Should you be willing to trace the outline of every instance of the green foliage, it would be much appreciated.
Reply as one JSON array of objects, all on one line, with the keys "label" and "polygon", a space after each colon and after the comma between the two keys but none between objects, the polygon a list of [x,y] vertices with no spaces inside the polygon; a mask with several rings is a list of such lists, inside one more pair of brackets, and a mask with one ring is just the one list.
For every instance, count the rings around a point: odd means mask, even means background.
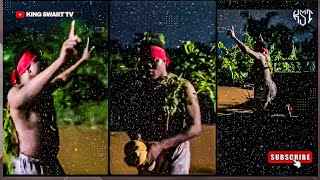
[{"label": "green foliage", "polygon": [[295,65],[289,62],[280,62],[283,61],[292,61],[297,60],[296,54],[294,50],[296,49],[293,46],[293,50],[290,56],[286,58],[284,58],[282,52],[280,51],[275,52],[274,50],[274,46],[273,45],[270,47],[270,51],[272,54],[271,58],[272,57],[276,63],[275,64],[275,71],[278,72],[288,72],[299,71],[299,69],[294,69],[296,68],[294,67],[299,68],[299,66],[293,66]]},{"label": "green foliage", "polygon": [[173,71],[178,74],[182,74],[183,77],[191,82],[194,86],[196,90],[199,95],[203,95],[205,98],[206,106],[213,108],[215,111],[216,105],[216,55],[215,57],[216,49],[213,43],[212,46],[207,52],[203,49],[198,48],[196,44],[190,41],[183,41],[182,43],[184,51],[183,53],[175,54],[175,60],[178,64]]},{"label": "green foliage", "polygon": [[[253,60],[247,55],[243,53],[239,47],[235,45],[230,49],[226,47],[225,46],[222,42],[218,42],[218,47],[221,53],[218,56],[217,64],[218,64],[217,70],[218,76],[218,83],[227,82],[225,83],[231,84],[238,83],[242,84],[248,81],[250,81],[250,75],[251,67],[253,64]],[[255,43],[255,42],[252,37],[247,34],[247,33],[244,35],[244,39],[243,43],[247,46],[252,49]]]},{"label": "green foliage", "polygon": [[[218,84],[243,84],[249,82],[253,82],[250,76],[251,68],[254,60],[247,55],[241,52],[240,48],[236,45],[229,49],[221,42],[218,42],[218,47],[220,51],[218,58],[217,64],[218,64],[217,70],[218,76]],[[273,43],[269,45],[269,56],[265,56],[268,60],[268,64],[272,75],[274,71],[275,72],[291,72],[302,71],[308,69],[312,66],[312,63],[306,65],[302,62],[294,62],[298,59],[299,53],[298,55],[297,49],[293,43],[290,48],[292,50],[289,56],[285,57],[281,50],[277,49],[275,44]],[[251,49],[253,49],[254,45],[256,42],[247,32],[244,36],[243,43]]]},{"label": "green foliage", "polygon": [[166,85],[166,90],[168,93],[167,97],[165,99],[165,104],[163,108],[165,112],[166,112],[168,116],[167,121],[167,131],[169,127],[169,120],[176,115],[176,113],[180,115],[183,114],[186,110],[186,102],[187,98],[185,89],[186,81],[186,80],[181,77],[170,73],[166,82],[165,87]]},{"label": "green foliage", "polygon": [[184,105],[181,110],[179,107],[179,105],[184,104],[187,97],[185,93],[184,88],[186,81],[186,80],[181,77],[170,73],[168,76],[168,78],[165,85],[168,92],[168,95],[165,100],[165,107],[163,107],[164,109],[171,118],[177,111],[184,112],[185,112],[185,110]]},{"label": "green foliage", "polygon": [[137,43],[139,45],[143,45],[145,43],[150,44],[155,44],[160,46],[163,47],[165,46],[165,37],[163,33],[157,33],[145,32],[143,33],[137,33],[134,42]]},{"label": "green foliage", "polygon": [[126,74],[124,73],[135,71],[138,69],[138,59],[136,56],[132,55],[131,55],[128,57],[124,57],[120,54],[115,54],[117,55],[110,55],[110,67],[111,73],[113,73],[115,75]]},{"label": "green foliage", "polygon": [[9,107],[3,109],[4,113],[3,133],[3,147],[6,159],[7,171],[6,173],[9,174],[13,171],[13,159],[16,155],[17,157],[18,148],[16,136],[16,134],[13,122],[9,112]]},{"label": "green foliage", "polygon": [[[261,34],[264,40],[268,42],[269,46],[269,52],[276,68],[274,71],[277,72],[309,71],[316,71],[317,51],[317,44],[318,36],[317,29],[310,24],[303,26],[298,25],[291,28],[282,23],[278,23],[274,25],[270,24],[272,19],[279,14],[276,12],[270,12],[260,19],[255,19],[253,15],[251,15],[249,11],[244,11],[239,14],[246,19],[247,23],[245,31],[253,38],[258,39],[259,35]],[[294,62],[298,60],[301,62]]]},{"label": "green foliage", "polygon": [[66,113],[59,114],[58,119],[60,119],[59,123],[62,125],[81,125],[92,126],[103,125],[101,126],[107,127],[107,122],[106,118],[108,117],[108,111],[107,113],[108,107],[108,101],[106,100],[101,102],[96,102],[94,101],[81,103],[80,105],[74,108],[67,107],[66,109],[59,107],[59,110],[64,110]]}]

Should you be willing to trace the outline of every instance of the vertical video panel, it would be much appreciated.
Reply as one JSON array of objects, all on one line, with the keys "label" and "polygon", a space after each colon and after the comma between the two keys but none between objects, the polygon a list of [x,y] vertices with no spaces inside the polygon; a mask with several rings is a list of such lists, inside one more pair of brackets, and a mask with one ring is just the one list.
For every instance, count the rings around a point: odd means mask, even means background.
[{"label": "vertical video panel", "polygon": [[5,1],[4,16],[4,93],[3,151],[4,175],[104,175],[108,173],[108,145],[107,141],[108,103],[107,95],[108,71],[108,53],[107,49],[108,31],[107,17],[108,13],[108,3],[100,1]]},{"label": "vertical video panel", "polygon": [[[3,6],[1,2],[0,5],[0,83],[3,84]],[[1,97],[0,98],[0,107],[3,103],[3,97],[2,99],[3,91],[3,86],[0,86],[0,93]],[[2,147],[0,150],[0,168],[2,171],[2,157],[3,159],[2,151]],[[3,144],[1,140],[0,142],[0,146],[1,148]],[[1,111],[0,114],[1,117],[3,115],[3,111]],[[0,129],[2,129],[3,124],[0,124]],[[2,132],[1,130],[0,135],[2,138]]]},{"label": "vertical video panel", "polygon": [[179,2],[159,1],[155,2],[143,1],[110,1],[110,8],[110,113],[110,173],[114,175],[132,174],[147,175],[176,175],[199,174],[215,175],[216,169],[216,140],[215,127],[216,108],[215,64],[216,60],[215,35],[215,22],[216,14],[214,1],[197,1]]},{"label": "vertical video panel", "polygon": [[317,99],[318,85],[317,68],[318,18],[317,1],[311,1],[307,5],[297,1],[289,1],[281,5],[271,1],[255,5],[241,1],[233,3],[228,3],[221,0],[218,4],[218,20],[217,24],[218,38],[218,49],[217,70],[218,92],[217,149],[217,175],[242,175],[317,176],[318,153],[317,136],[318,112]]}]

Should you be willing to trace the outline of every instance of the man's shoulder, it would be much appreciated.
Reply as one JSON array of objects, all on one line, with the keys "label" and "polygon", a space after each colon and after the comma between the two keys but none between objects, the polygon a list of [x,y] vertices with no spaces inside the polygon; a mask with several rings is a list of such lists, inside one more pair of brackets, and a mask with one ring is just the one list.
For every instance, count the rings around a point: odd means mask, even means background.
[{"label": "man's shoulder", "polygon": [[9,91],[7,97],[9,105],[11,101],[13,98],[14,98],[21,88],[22,87],[18,85],[14,85]]},{"label": "man's shoulder", "polygon": [[190,81],[186,79],[181,76],[176,75],[176,74],[171,73],[168,75],[168,79],[170,83],[171,81],[176,82],[180,82],[182,86],[187,87],[193,86],[191,82]]},{"label": "man's shoulder", "polygon": [[9,91],[8,93],[8,97],[16,94],[21,88],[19,85],[14,85]]},{"label": "man's shoulder", "polygon": [[189,81],[183,77],[182,76],[181,74],[180,76],[173,73],[169,73],[167,77],[169,78],[167,79],[177,79],[184,82]]},{"label": "man's shoulder", "polygon": [[264,60],[265,59],[265,55],[264,54],[260,52],[255,52],[259,55],[259,59],[256,60]]}]

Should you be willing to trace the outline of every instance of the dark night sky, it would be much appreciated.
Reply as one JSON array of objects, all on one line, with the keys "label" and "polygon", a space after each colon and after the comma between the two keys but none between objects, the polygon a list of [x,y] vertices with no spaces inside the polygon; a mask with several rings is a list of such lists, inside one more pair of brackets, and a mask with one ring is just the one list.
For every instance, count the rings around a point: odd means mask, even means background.
[{"label": "dark night sky", "polygon": [[[141,33],[145,31],[160,32],[165,34],[167,43],[166,47],[176,47],[180,45],[182,40],[190,40],[196,42],[201,42],[208,44],[215,40],[216,22],[216,6],[215,1],[112,1],[110,5],[110,38],[119,40],[124,45],[132,43],[135,33]],[[7,32],[12,28],[25,26],[34,28],[40,31],[44,30],[49,26],[59,23],[62,18],[35,18],[15,19],[15,12],[20,10],[27,11],[75,11],[74,17],[83,19],[89,25],[98,29],[104,25],[108,15],[108,3],[104,1],[19,1],[4,1],[4,31]],[[226,30],[232,25],[236,26],[234,27],[239,38],[244,34],[244,27],[247,21],[239,15],[242,10],[218,10],[217,24],[218,40],[230,44],[234,43],[226,37]],[[297,24],[292,15],[293,9],[279,10],[250,10],[253,17],[257,19],[264,17],[267,12],[274,11],[280,13],[272,20],[271,24],[282,23],[290,27]],[[314,9],[313,20],[311,24],[317,27],[318,21],[317,17],[318,13]]]},{"label": "dark night sky", "polygon": [[111,13],[110,26],[111,24],[110,31],[111,39],[115,39],[120,40],[122,44],[129,44],[133,41],[135,33],[142,33],[146,31],[157,33],[164,33],[166,38],[166,47],[174,48],[180,45],[182,40],[190,40],[196,42],[202,42],[208,45],[215,39],[216,10],[214,1],[172,1],[170,2],[162,1],[145,2],[141,1],[127,2],[119,1],[117,2],[111,2],[110,15]]},{"label": "dark night sky", "polygon": [[[217,25],[218,37],[218,41],[222,41],[223,42],[228,46],[229,46],[235,43],[232,39],[227,38],[226,33],[228,28],[229,28],[233,25],[235,29],[236,35],[241,39],[245,32],[245,26],[247,22],[244,18],[240,16],[240,13],[245,10],[234,10],[228,9],[230,10],[218,10],[218,20]],[[299,24],[294,20],[292,14],[294,10],[290,9],[285,9],[281,10],[277,9],[278,10],[251,10],[249,11],[252,17],[256,19],[261,19],[267,17],[265,15],[269,12],[276,12],[279,14],[278,15],[274,17],[271,21],[270,25],[276,25],[277,23],[281,23],[285,25],[290,28]],[[318,25],[318,14],[316,10],[311,10],[315,13],[312,15],[313,19],[311,23],[316,29]],[[304,36],[308,38],[308,35]],[[295,37],[298,38],[302,38],[300,37]]]},{"label": "dark night sky", "polygon": [[[175,1],[171,2],[161,1],[113,1],[110,5],[111,12],[110,25],[110,38],[120,40],[123,46],[132,43],[135,33],[142,33],[146,31],[165,33],[167,43],[165,47],[176,47],[182,44],[180,41],[187,40],[204,43],[208,45],[214,40],[215,36],[216,12],[215,5],[215,1]],[[108,14],[108,3],[95,1],[71,1],[67,2],[57,1],[52,1],[40,2],[30,1],[16,2],[12,1],[5,3],[5,24],[4,31],[7,32],[12,28],[18,26],[23,27],[25,26],[34,28],[39,31],[45,30],[48,26],[53,25],[59,22],[62,18],[35,18],[15,19],[15,11],[75,11],[74,17],[83,19],[89,26],[99,27],[103,26]]]}]

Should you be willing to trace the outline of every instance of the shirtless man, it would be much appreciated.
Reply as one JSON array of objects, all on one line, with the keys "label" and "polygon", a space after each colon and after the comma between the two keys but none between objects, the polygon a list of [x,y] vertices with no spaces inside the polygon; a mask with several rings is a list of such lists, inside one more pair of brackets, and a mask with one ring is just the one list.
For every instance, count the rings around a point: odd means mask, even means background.
[{"label": "shirtless man", "polygon": [[[190,162],[191,156],[189,140],[201,134],[201,117],[200,108],[196,92],[191,82],[185,81],[183,85],[183,89],[188,99],[181,106],[186,107],[183,112],[176,113],[176,115],[169,117],[167,113],[163,110],[163,107],[167,93],[166,89],[166,85],[169,79],[175,75],[168,73],[167,68],[169,67],[170,61],[167,57],[164,49],[158,46],[152,45],[148,45],[142,49],[143,53],[141,60],[141,71],[146,83],[143,89],[144,93],[140,91],[141,99],[138,112],[139,114],[138,120],[140,124],[137,133],[137,138],[147,142],[150,146],[147,157],[149,159],[146,167],[139,169],[139,175],[171,175],[176,175],[189,174]],[[148,172],[147,167],[152,164],[156,160],[156,167],[152,172]],[[134,124],[136,127],[138,124]]]},{"label": "shirtless man", "polygon": [[262,110],[266,110],[268,106],[275,97],[277,92],[277,88],[275,84],[272,80],[270,72],[270,68],[268,65],[268,59],[269,57],[267,49],[267,45],[262,39],[260,35],[260,41],[258,41],[255,45],[254,49],[252,50],[245,45],[235,36],[234,28],[232,25],[232,29],[228,29],[228,31],[227,35],[235,41],[242,51],[243,52],[247,54],[252,58],[254,59],[253,71],[254,75],[254,95],[255,99],[259,101],[262,106]]},{"label": "shirtless man", "polygon": [[75,21],[72,21],[69,37],[64,43],[61,50],[59,58],[52,63],[49,67],[43,70],[41,64],[41,59],[36,53],[30,50],[26,50],[19,59],[18,64],[12,75],[12,83],[15,84],[10,90],[8,94],[8,104],[10,108],[10,114],[13,120],[17,134],[19,145],[19,155],[13,161],[13,165],[14,169],[12,173],[18,175],[63,175],[64,171],[57,158],[59,147],[59,134],[55,117],[55,111],[53,102],[52,93],[58,85],[67,80],[68,76],[83,62],[89,59],[90,55],[88,50],[89,38],[83,53],[82,58],[68,69],[55,77],[54,76],[62,67],[67,62],[70,57],[76,53],[74,48],[81,40],[74,32]]}]

